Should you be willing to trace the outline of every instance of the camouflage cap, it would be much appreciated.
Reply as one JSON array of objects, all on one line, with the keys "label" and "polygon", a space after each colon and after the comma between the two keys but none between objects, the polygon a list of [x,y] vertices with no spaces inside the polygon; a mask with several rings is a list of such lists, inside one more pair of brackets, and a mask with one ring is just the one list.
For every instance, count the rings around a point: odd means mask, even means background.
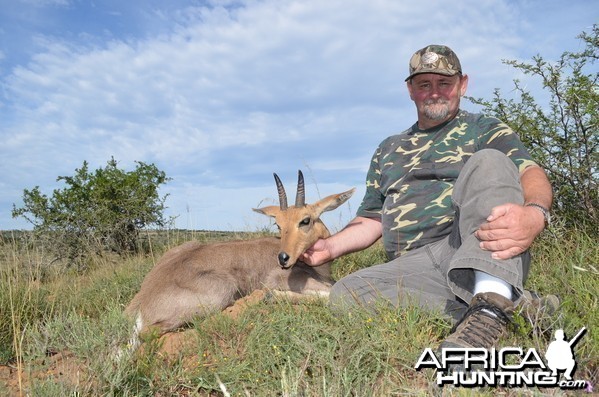
[{"label": "camouflage cap", "polygon": [[462,73],[460,62],[457,56],[449,47],[442,45],[430,45],[417,51],[411,58],[409,66],[409,72],[410,74],[405,81],[410,80],[414,75],[425,73],[433,73],[451,76]]}]

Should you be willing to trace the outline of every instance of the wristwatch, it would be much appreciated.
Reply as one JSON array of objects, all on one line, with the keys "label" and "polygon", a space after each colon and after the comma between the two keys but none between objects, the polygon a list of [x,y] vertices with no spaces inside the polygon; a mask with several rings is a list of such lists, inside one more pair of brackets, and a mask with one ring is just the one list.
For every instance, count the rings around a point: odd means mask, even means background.
[{"label": "wristwatch", "polygon": [[536,203],[528,203],[524,205],[528,207],[533,207],[540,211],[543,215],[545,220],[545,227],[547,227],[551,226],[551,217],[549,209],[548,209],[541,205]]}]

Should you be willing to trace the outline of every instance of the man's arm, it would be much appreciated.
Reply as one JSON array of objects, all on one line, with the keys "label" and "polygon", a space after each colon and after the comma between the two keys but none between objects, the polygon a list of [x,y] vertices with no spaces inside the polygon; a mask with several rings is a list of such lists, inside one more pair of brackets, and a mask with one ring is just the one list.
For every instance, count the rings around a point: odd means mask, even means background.
[{"label": "man's arm", "polygon": [[492,252],[492,257],[496,259],[507,259],[520,254],[528,249],[538,234],[542,232],[545,226],[545,219],[542,212],[533,206],[526,206],[526,204],[534,203],[549,209],[553,198],[552,189],[548,179],[543,169],[537,166],[529,166],[520,175],[520,181],[522,186],[524,198],[524,205],[508,203],[493,208],[486,222],[482,224],[475,234],[480,241],[481,248]]},{"label": "man's arm", "polygon": [[548,179],[543,169],[538,166],[530,166],[523,171],[520,177],[524,195],[525,204],[534,203],[542,206],[547,209],[551,208],[553,196],[552,192],[552,188]]},{"label": "man's arm", "polygon": [[301,260],[305,263],[312,266],[318,266],[335,259],[343,255],[361,250],[370,246],[380,238],[382,234],[382,225],[380,220],[371,218],[361,217],[356,217],[341,231],[326,239],[320,239],[309,249],[303,254]]}]

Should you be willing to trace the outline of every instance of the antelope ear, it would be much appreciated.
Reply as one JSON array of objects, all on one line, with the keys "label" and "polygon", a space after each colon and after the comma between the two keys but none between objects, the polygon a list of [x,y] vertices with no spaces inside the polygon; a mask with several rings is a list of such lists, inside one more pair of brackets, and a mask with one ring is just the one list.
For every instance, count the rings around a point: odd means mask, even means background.
[{"label": "antelope ear", "polygon": [[348,200],[352,196],[356,189],[354,188],[349,190],[338,194],[334,194],[326,197],[320,200],[313,205],[315,206],[319,215],[324,212],[333,210],[337,208]]},{"label": "antelope ear", "polygon": [[277,206],[266,206],[268,207],[258,208],[253,208],[252,210],[258,213],[268,216],[272,217],[276,217],[281,211],[281,209]]}]

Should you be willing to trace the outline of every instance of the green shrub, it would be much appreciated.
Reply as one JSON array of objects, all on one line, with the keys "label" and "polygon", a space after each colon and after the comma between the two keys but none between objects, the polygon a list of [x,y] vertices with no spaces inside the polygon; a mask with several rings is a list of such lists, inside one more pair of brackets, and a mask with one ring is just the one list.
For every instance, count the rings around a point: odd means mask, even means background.
[{"label": "green shrub", "polygon": [[127,172],[118,168],[116,160],[112,158],[105,167],[92,172],[89,171],[87,162],[71,176],[60,176],[57,180],[65,183],[66,187],[54,190],[51,198],[42,193],[38,187],[24,190],[23,207],[13,206],[12,217],[23,217],[31,223],[40,238],[46,238],[54,254],[61,258],[66,258],[79,264],[84,263],[89,253],[112,251],[120,254],[138,252],[138,238],[140,230],[150,227],[164,227],[168,221],[163,217],[164,203],[167,196],[159,197],[158,188],[169,180],[156,166],[138,162],[134,171]]}]

